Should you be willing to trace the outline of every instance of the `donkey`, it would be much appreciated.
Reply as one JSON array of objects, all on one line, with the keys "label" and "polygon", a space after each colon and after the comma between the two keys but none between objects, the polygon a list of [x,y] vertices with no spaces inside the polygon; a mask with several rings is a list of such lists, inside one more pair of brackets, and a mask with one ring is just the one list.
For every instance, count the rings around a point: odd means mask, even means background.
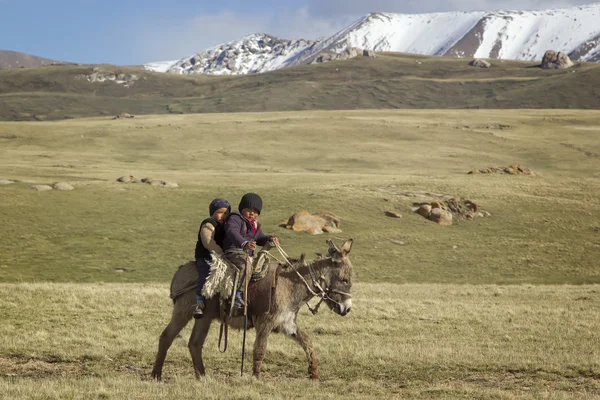
[{"label": "donkey", "polygon": [[[316,295],[320,296],[330,309],[341,316],[345,316],[350,312],[352,305],[350,291],[352,283],[352,266],[348,255],[354,242],[350,238],[339,248],[330,240],[326,241],[329,247],[327,254],[303,266],[280,272],[272,297],[272,303],[269,311],[260,315],[250,315],[249,318],[256,329],[256,336],[253,352],[253,375],[259,377],[267,346],[268,337],[271,332],[282,332],[300,344],[307,356],[309,377],[316,380],[319,376],[317,359],[308,333],[298,327],[296,319],[301,306]],[[167,352],[174,339],[192,318],[195,301],[195,288],[191,288],[174,299],[174,306],[171,320],[160,336],[157,354],[151,376],[159,381],[162,376],[162,369]],[[216,296],[207,300],[203,318],[196,319],[188,344],[194,366],[196,379],[206,374],[202,356],[203,346],[212,321],[220,319],[219,300]],[[226,319],[229,326],[239,329],[243,326],[243,316]]]}]

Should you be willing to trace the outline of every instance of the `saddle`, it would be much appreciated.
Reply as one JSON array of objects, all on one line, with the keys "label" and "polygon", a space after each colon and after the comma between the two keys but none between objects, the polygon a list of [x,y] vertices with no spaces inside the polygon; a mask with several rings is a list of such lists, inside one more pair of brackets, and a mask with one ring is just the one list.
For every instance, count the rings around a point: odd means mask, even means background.
[{"label": "saddle", "polygon": [[[281,268],[277,262],[270,262],[268,254],[261,252],[252,266],[251,277],[248,288],[248,302],[249,312],[254,315],[259,315],[269,312],[271,308],[272,296],[277,283],[277,278]],[[237,269],[222,257],[213,256],[213,260],[208,278],[203,288],[203,295],[208,299],[218,295],[222,305],[221,310],[232,296]],[[195,261],[191,261],[180,266],[173,277],[170,289],[170,296],[173,300],[183,294],[196,289],[198,281],[198,274]],[[243,284],[243,276],[238,278]]]},{"label": "saddle", "polygon": [[281,269],[281,266],[276,262],[274,263],[269,263],[262,278],[262,279],[254,281],[251,280],[248,287],[248,307],[250,314],[257,316],[267,313],[271,310],[273,305],[272,298],[274,292],[277,285],[278,276]]}]

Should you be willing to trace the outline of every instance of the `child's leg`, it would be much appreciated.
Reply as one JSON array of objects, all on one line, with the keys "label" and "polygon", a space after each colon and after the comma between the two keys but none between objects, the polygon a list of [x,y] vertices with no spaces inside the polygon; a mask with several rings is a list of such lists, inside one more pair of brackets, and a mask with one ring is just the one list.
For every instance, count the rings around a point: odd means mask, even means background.
[{"label": "child's leg", "polygon": [[204,296],[202,294],[202,290],[205,283],[209,274],[210,268],[206,260],[202,259],[198,259],[196,262],[197,269],[199,277],[197,289],[196,294],[197,299],[201,299],[204,300]]},{"label": "child's leg", "polygon": [[239,285],[236,292],[235,297],[235,303],[237,308],[243,308],[244,303],[242,293],[243,295],[244,280],[247,261],[248,255],[241,249],[232,249],[225,252],[225,257],[236,266],[239,275]]},{"label": "child's leg", "polygon": [[210,267],[207,262],[203,259],[197,259],[196,262],[197,269],[199,277],[198,282],[196,293],[197,303],[193,314],[195,318],[201,318],[203,314],[204,310],[204,303],[205,299],[201,292],[206,281],[209,273]]}]

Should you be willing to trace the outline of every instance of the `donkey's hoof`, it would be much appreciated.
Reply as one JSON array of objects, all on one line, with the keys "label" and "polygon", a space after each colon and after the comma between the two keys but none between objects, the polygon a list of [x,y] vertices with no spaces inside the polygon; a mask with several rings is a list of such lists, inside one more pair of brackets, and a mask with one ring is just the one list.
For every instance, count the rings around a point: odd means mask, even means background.
[{"label": "donkey's hoof", "polygon": [[151,375],[153,376],[151,377],[157,381],[161,381],[162,377],[161,373],[153,371]]},{"label": "donkey's hoof", "polygon": [[309,378],[312,379],[319,379],[319,374],[318,370],[312,370],[310,371],[309,372]]}]

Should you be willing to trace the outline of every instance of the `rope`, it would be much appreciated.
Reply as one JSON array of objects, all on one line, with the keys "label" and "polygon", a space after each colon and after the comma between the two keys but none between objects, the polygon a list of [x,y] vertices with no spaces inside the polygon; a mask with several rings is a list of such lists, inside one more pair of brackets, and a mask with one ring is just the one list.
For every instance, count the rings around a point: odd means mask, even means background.
[{"label": "rope", "polygon": [[[286,265],[290,266],[293,270],[303,282],[312,295],[320,297],[320,299],[316,306],[313,309],[308,302],[306,302],[307,306],[313,315],[317,313],[321,303],[325,300],[327,300],[341,306],[341,304],[333,299],[328,295],[328,292],[333,292],[348,296],[351,294],[332,289],[327,288],[327,290],[323,289],[319,283],[318,279],[326,280],[322,273],[317,280],[316,275],[312,266],[314,262],[307,265],[313,284],[319,291],[319,293],[317,293],[313,290],[305,279],[297,270],[289,260],[289,257],[277,242],[275,246],[280,253],[284,257]],[[274,258],[281,262],[275,256]]]}]

